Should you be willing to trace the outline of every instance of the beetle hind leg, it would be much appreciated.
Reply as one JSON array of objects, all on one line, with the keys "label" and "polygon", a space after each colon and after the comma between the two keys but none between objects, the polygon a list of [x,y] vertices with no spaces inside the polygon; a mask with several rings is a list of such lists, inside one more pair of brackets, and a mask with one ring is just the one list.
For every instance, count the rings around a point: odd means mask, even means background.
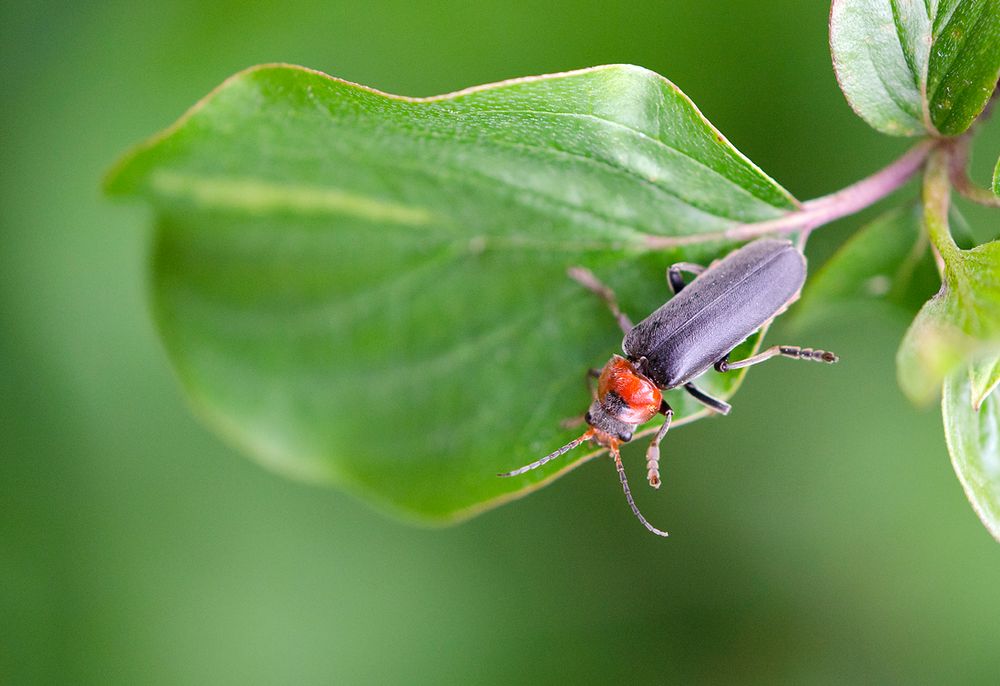
[{"label": "beetle hind leg", "polygon": [[839,358],[834,352],[797,346],[776,345],[750,357],[730,363],[728,354],[714,364],[715,369],[721,372],[748,367],[760,363],[777,356],[820,362],[831,364],[838,362]]},{"label": "beetle hind leg", "polygon": [[606,304],[617,321],[624,334],[628,334],[633,325],[629,317],[621,311],[613,290],[602,282],[588,269],[579,266],[570,268],[567,272],[569,277],[602,299]]}]

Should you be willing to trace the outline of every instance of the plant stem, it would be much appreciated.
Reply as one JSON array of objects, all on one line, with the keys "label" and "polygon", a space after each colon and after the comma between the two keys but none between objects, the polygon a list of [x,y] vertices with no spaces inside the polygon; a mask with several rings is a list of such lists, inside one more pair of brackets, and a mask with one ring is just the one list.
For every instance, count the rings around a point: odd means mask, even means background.
[{"label": "plant stem", "polygon": [[931,240],[947,267],[956,262],[959,250],[950,233],[948,218],[951,190],[949,178],[951,163],[950,154],[952,150],[947,147],[939,147],[930,154],[924,176],[922,191],[924,210],[924,222]]},{"label": "plant stem", "polygon": [[915,146],[891,164],[872,175],[834,193],[804,202],[800,208],[778,218],[747,224],[741,224],[724,231],[694,235],[672,237],[646,236],[646,243],[650,248],[661,249],[714,241],[744,241],[770,233],[787,233],[799,230],[811,230],[845,216],[853,214],[872,205],[901,187],[920,170],[932,149],[938,145],[936,141],[926,140]]},{"label": "plant stem", "polygon": [[962,196],[971,201],[990,207],[1000,207],[1000,198],[989,190],[979,187],[969,178],[967,170],[968,162],[968,152],[969,142],[968,137],[963,137],[953,144],[950,167],[951,184]]}]

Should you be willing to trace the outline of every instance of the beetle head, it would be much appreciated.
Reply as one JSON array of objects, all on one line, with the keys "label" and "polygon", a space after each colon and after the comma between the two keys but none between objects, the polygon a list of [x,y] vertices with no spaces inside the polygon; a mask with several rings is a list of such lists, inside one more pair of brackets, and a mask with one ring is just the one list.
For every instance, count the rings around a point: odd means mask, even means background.
[{"label": "beetle head", "polygon": [[603,446],[611,448],[618,444],[630,441],[637,426],[652,419],[661,408],[662,394],[655,384],[637,370],[631,361],[615,354],[604,367],[599,377],[597,397],[591,405],[586,416],[586,421],[594,431],[594,439]]},{"label": "beetle head", "polygon": [[587,442],[593,440],[608,450],[615,463],[626,499],[633,513],[649,531],[660,536],[668,536],[666,532],[653,527],[640,512],[633,499],[619,452],[619,446],[631,440],[638,425],[647,421],[657,414],[662,404],[662,395],[659,389],[628,360],[615,354],[605,366],[599,378],[597,398],[593,402],[585,417],[589,427],[583,434],[544,457],[520,468],[497,475],[501,477],[513,477],[535,469]]}]

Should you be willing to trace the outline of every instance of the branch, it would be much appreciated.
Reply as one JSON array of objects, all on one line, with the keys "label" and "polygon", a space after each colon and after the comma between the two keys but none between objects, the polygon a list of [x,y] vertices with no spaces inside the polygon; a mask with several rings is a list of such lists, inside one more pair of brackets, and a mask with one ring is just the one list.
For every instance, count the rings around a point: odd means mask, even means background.
[{"label": "branch", "polygon": [[745,241],[770,233],[786,233],[802,230],[808,231],[859,211],[872,205],[892,193],[911,179],[922,167],[929,153],[938,143],[928,140],[917,145],[891,164],[872,175],[834,193],[804,202],[800,208],[777,218],[748,224],[741,224],[724,231],[694,235],[669,237],[646,236],[646,244],[653,249],[662,249],[714,241]]},{"label": "branch", "polygon": [[976,203],[990,207],[1000,207],[1000,197],[996,196],[989,190],[979,187],[969,178],[967,170],[969,141],[967,137],[964,137],[954,144],[950,162],[950,176],[953,187],[965,198]]}]

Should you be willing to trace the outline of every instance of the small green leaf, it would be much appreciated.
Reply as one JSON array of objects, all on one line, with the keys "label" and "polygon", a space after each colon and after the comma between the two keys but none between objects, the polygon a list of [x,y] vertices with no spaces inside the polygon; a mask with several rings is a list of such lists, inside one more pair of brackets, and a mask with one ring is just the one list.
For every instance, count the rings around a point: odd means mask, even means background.
[{"label": "small green leaf", "polygon": [[968,221],[955,205],[951,205],[948,212],[949,220],[949,228],[952,237],[958,247],[965,249],[970,249],[976,246],[979,242]]},{"label": "small green leaf", "polygon": [[[263,66],[240,73],[227,81],[174,125],[127,156],[110,175],[106,186],[112,194],[143,197],[156,209],[157,225],[152,281],[154,312],[167,350],[188,395],[208,422],[258,459],[283,473],[340,486],[388,509],[429,520],[457,520],[535,489],[586,459],[585,449],[517,478],[499,479],[496,474],[532,461],[580,434],[559,424],[582,414],[590,401],[584,372],[620,350],[621,334],[603,304],[565,275],[571,265],[586,265],[617,290],[624,309],[638,319],[668,298],[663,269],[673,260],[707,262],[733,247],[719,242],[653,255],[647,237],[690,235],[783,215],[796,201],[727,142],[674,85],[652,72],[626,65],[504,82],[425,100],[392,96],[295,66]],[[702,382],[707,391],[725,398],[733,394],[742,376],[710,373]],[[705,413],[690,397],[671,391],[669,399],[683,422]],[[754,336],[737,355],[745,354],[760,341]]]},{"label": "small green leaf", "polygon": [[969,365],[970,399],[973,409],[978,411],[985,400],[996,388],[1000,381],[1000,356],[995,355],[974,361]]},{"label": "small green leaf", "polygon": [[796,316],[799,323],[809,323],[852,308],[859,302],[885,303],[899,313],[911,318],[934,292],[940,282],[929,248],[929,240],[923,228],[921,209],[917,204],[888,210],[856,232],[808,281]]},{"label": "small green leaf", "polygon": [[942,409],[946,440],[954,469],[974,510],[993,537],[1000,541],[1000,399],[995,393],[986,398],[977,412],[969,403],[970,389],[969,377],[962,369],[947,378],[943,388]]},{"label": "small green leaf", "polygon": [[1000,196],[1000,159],[999,157],[994,170],[992,182],[992,190],[995,195]]},{"label": "small green leaf", "polygon": [[992,0],[833,0],[830,21],[830,42],[835,71],[842,89],[854,110],[873,127],[889,135],[959,134],[966,130],[983,109],[995,89],[1000,71],[1000,2]]},{"label": "small green leaf", "polygon": [[[923,306],[908,330],[897,355],[897,368],[901,387],[914,402],[924,403],[933,397],[937,383],[961,364],[974,359],[985,359],[1000,350],[1000,242],[994,241],[969,250],[960,250],[945,256],[945,282],[939,292]],[[986,381],[978,381],[975,387],[981,391],[985,388]],[[988,373],[977,373],[976,379],[989,379]]]}]

